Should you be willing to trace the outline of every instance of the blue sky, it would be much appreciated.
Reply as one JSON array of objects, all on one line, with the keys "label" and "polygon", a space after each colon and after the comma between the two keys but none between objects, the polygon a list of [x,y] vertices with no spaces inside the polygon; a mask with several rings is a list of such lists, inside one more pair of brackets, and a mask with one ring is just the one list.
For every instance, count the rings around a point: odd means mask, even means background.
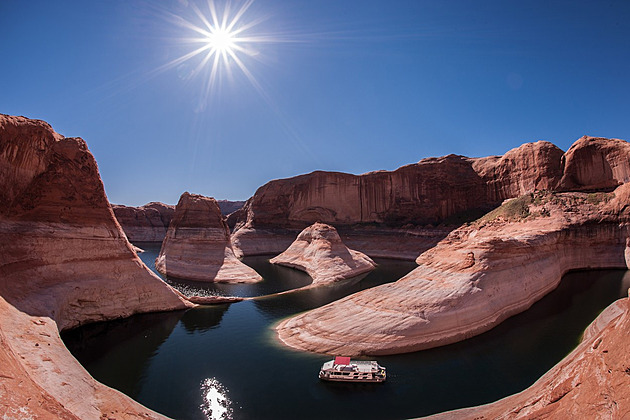
[{"label": "blue sky", "polygon": [[[256,56],[235,52],[253,79],[248,78],[232,60],[221,67],[211,90],[206,92],[211,64],[198,68],[199,56],[169,67],[169,63],[198,48],[185,39],[197,35],[177,22],[179,18],[203,27],[193,8],[195,4],[204,17],[210,14],[207,0],[137,1],[0,1],[0,113],[47,120],[61,135],[84,137],[97,160],[110,202],[136,205],[156,200],[174,204],[184,190],[224,199],[246,199],[267,181],[322,169],[355,173],[394,168],[428,157],[454,153],[473,157],[501,154],[527,141],[548,140],[565,150],[582,134],[630,139],[630,1],[530,1],[256,0],[235,26],[258,22],[242,33],[267,41],[245,44]],[[233,0],[230,18],[245,3]],[[214,0],[220,16],[226,2]]]}]

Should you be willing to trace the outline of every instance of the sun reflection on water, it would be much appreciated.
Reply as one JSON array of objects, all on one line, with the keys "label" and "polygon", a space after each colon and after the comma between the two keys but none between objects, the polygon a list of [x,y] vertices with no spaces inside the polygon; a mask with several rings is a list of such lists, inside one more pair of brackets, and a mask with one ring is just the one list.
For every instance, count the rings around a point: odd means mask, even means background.
[{"label": "sun reflection on water", "polygon": [[232,415],[233,411],[231,405],[231,401],[227,396],[228,391],[219,381],[214,378],[208,378],[202,381],[201,387],[203,402],[200,408],[203,412],[208,420],[225,420],[232,419]]}]

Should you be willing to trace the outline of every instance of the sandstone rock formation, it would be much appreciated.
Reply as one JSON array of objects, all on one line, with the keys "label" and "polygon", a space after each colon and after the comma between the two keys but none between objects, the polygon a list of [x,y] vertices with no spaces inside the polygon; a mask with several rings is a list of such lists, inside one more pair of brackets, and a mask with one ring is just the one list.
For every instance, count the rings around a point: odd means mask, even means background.
[{"label": "sandstone rock formation", "polygon": [[574,143],[563,157],[564,171],[560,188],[567,191],[588,190],[611,190],[623,183],[630,181],[630,144],[624,140],[588,137],[584,136]]},{"label": "sandstone rock formation", "polygon": [[615,191],[615,198],[608,202],[611,196],[580,193],[544,194],[528,195],[507,203],[476,223],[456,229],[435,247],[421,255],[417,260],[419,267],[397,282],[366,290],[325,306],[283,321],[276,328],[280,339],[286,344],[299,349],[323,353],[348,354],[390,354],[414,351],[456,342],[488,330],[508,317],[524,310],[557,286],[563,274],[572,269],[627,267],[625,254],[630,233],[630,184],[624,184]]},{"label": "sandstone rock formation", "polygon": [[[363,235],[362,231],[368,228],[368,235],[378,230],[392,230],[408,227],[400,234],[404,235],[414,227],[443,224],[455,226],[478,217],[504,200],[538,190],[564,191],[610,189],[628,180],[630,171],[629,144],[622,140],[582,137],[565,153],[549,142],[528,143],[509,151],[505,155],[482,158],[469,158],[452,155],[440,158],[429,158],[393,171],[378,171],[357,176],[348,174],[329,172],[317,172],[292,178],[272,181],[261,187],[242,209],[231,215],[229,222],[234,227],[235,253],[245,255],[277,252],[280,244],[292,241],[299,230],[317,221],[329,223],[341,231],[347,229]],[[396,248],[398,234],[378,241],[384,248]],[[258,239],[262,237],[273,237],[268,250]],[[350,246],[353,237],[351,233],[343,239]],[[373,250],[354,247],[373,256]],[[418,256],[425,249],[420,242]],[[293,229],[292,234],[287,234],[286,229]],[[413,238],[407,237],[413,247]]]},{"label": "sandstone rock formation", "polygon": [[525,144],[508,152],[503,156],[474,159],[453,155],[437,158],[426,158],[415,164],[404,166],[394,171],[380,171],[357,175],[320,171],[287,179],[272,181],[261,187],[236,216],[242,223],[254,228],[282,227],[302,228],[319,220],[337,226],[364,224],[387,224],[399,227],[406,224],[421,225],[441,223],[450,217],[476,209],[486,210],[507,198],[515,197],[535,189],[554,189],[559,183],[562,176],[561,161],[563,152],[548,141]]},{"label": "sandstone rock formation", "polygon": [[175,206],[165,204],[158,202],[152,202],[139,207],[135,207],[120,205],[112,205],[113,210],[116,217],[127,237],[132,242],[162,242],[166,234],[169,225],[175,210]]},{"label": "sandstone rock formation", "polygon": [[[175,206],[166,204],[159,202],[151,202],[139,207],[112,204],[114,213],[123,230],[131,242],[162,242],[164,239],[175,210]],[[243,207],[244,201],[217,200],[220,210],[223,215],[228,215]]]},{"label": "sandstone rock formation", "polygon": [[9,418],[98,418],[102,417],[157,418],[162,416],[143,407],[122,394],[95,381],[68,352],[59,336],[59,331],[85,323],[123,317],[142,312],[180,309],[193,306],[152,273],[135,254],[116,220],[110,207],[93,157],[82,138],[63,138],[44,122],[0,114],[0,300],[0,415]]},{"label": "sandstone rock formation", "polygon": [[562,163],[563,151],[550,142],[540,141],[533,143],[527,143],[506,153],[502,156],[495,156],[484,158],[474,159],[472,163],[474,171],[481,176],[486,186],[486,196],[489,203],[499,203],[508,198],[513,198],[537,190],[556,190],[563,174]]},{"label": "sandstone rock formation", "polygon": [[185,192],[180,198],[159,255],[156,261],[156,269],[162,273],[173,277],[199,281],[228,282],[232,283],[261,281],[262,277],[249,267],[236,258],[232,249],[229,230],[224,220],[216,201],[212,198]]},{"label": "sandstone rock formation", "polygon": [[227,216],[228,215],[240,209],[244,206],[245,202],[245,201],[218,200],[217,200],[220,209],[222,214]]},{"label": "sandstone rock formation", "polygon": [[524,391],[487,405],[443,413],[429,417],[434,420],[485,419],[610,419],[624,419],[630,417],[630,352],[628,352],[628,338],[630,334],[630,298],[619,300],[607,308],[586,331],[583,340],[577,348],[530,387]]},{"label": "sandstone rock formation", "polygon": [[270,260],[271,263],[282,265],[306,271],[313,280],[312,286],[329,284],[344,279],[350,278],[370,271],[375,268],[374,262],[368,257],[360,252],[348,249],[343,243],[334,227],[320,223],[316,223],[302,231],[286,251]]}]

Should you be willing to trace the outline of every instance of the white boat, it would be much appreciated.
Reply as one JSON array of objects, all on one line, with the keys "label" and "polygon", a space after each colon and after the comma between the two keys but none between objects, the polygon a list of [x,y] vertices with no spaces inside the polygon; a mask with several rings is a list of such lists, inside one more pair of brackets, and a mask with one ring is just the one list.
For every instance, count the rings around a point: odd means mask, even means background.
[{"label": "white boat", "polygon": [[319,378],[323,380],[332,381],[355,382],[383,382],[386,378],[386,369],[378,364],[376,361],[351,361],[351,357],[336,357],[335,359],[324,363],[319,373]]}]

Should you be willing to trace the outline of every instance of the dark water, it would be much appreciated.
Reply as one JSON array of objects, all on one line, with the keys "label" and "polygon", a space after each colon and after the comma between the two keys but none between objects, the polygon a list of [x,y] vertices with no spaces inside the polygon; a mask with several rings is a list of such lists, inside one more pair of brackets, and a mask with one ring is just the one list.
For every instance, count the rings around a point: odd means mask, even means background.
[{"label": "dark water", "polygon": [[[233,419],[409,418],[493,401],[528,387],[576,346],[584,329],[602,309],[618,298],[625,296],[630,285],[630,274],[621,270],[588,271],[568,274],[557,289],[524,313],[509,319],[488,333],[454,345],[405,355],[379,357],[378,361],[388,368],[388,380],[382,384],[341,384],[320,382],[317,376],[320,365],[331,357],[293,351],[277,344],[271,327],[282,318],[332,301],[361,289],[397,279],[416,265],[397,261],[378,260],[379,269],[364,278],[328,289],[313,290],[237,303],[170,313],[140,315],[124,320],[86,326],[64,334],[66,346],[96,379],[123,392],[152,409],[177,419],[224,418],[221,407],[204,402],[204,396],[226,397]],[[262,274],[267,284],[218,288],[212,293],[259,295],[303,285],[308,279],[291,270],[278,270],[267,263],[265,258],[247,258],[246,262]],[[152,247],[142,257],[150,267],[159,249]]]}]

